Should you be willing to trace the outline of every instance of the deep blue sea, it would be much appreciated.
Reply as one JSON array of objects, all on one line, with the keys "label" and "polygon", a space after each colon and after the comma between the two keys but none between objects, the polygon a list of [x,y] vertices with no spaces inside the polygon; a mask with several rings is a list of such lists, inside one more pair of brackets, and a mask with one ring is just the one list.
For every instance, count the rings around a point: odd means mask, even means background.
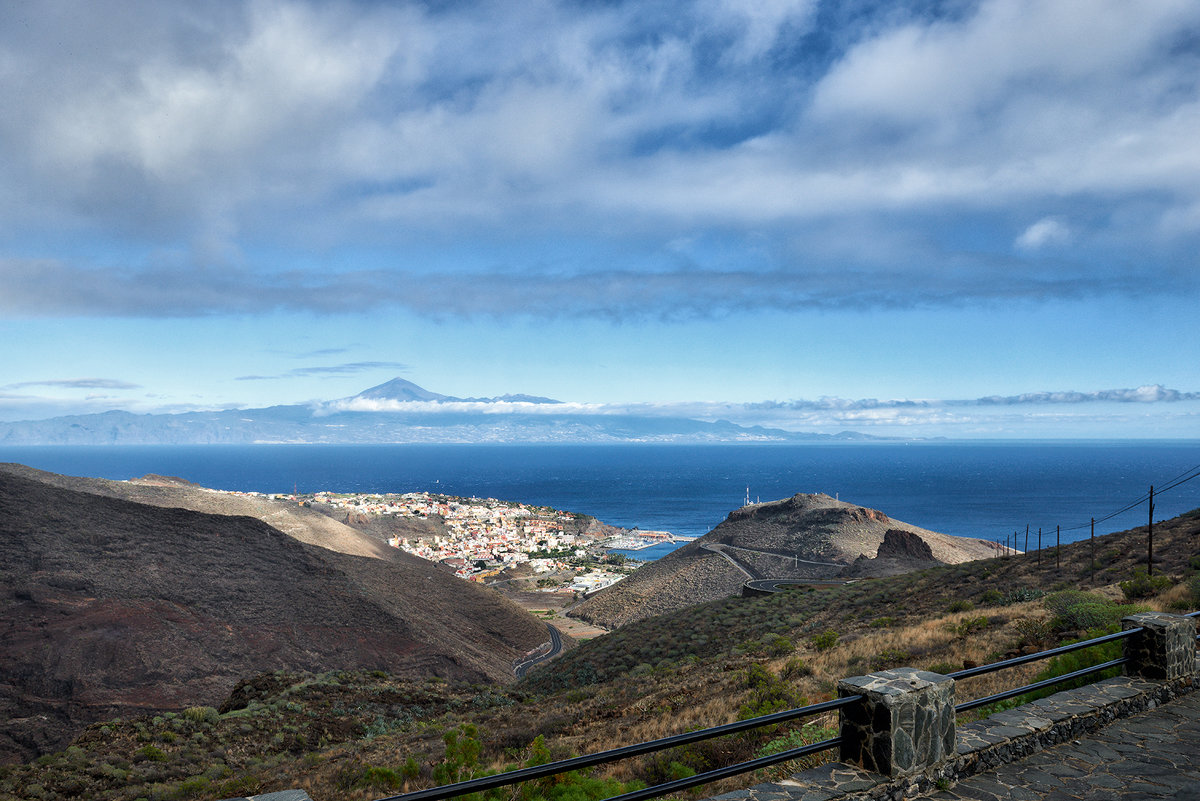
[{"label": "deep blue sea", "polygon": [[[1045,545],[1053,544],[1055,525],[1063,526],[1063,543],[1087,537],[1090,517],[1102,518],[1200,466],[1200,441],[960,442],[679,445],[525,446],[433,445],[323,446],[307,445],[47,447],[0,448],[0,459],[69,475],[125,479],[151,473],[178,476],[208,487],[228,490],[382,492],[425,491],[526,502],[589,514],[614,525],[701,536],[743,504],[748,486],[751,500],[772,500],[798,493],[823,492],[857,504],[878,509],[895,519],[945,533],[998,540],[1019,530],[1018,547],[1023,547],[1025,526],[1031,526],[1031,548],[1041,526]],[[1199,477],[1155,497],[1156,520],[1200,507]],[[1098,525],[1097,534],[1143,525],[1148,517],[1145,503]],[[658,546],[637,553],[638,558],[656,558],[671,549]]]}]

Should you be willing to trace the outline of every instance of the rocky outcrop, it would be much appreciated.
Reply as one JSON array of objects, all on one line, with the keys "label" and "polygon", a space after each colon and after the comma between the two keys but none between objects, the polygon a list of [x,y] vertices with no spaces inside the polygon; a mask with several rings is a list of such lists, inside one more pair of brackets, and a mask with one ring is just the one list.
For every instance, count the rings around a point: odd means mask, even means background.
[{"label": "rocky outcrop", "polygon": [[935,561],[932,549],[920,536],[910,531],[898,529],[890,529],[885,532],[884,539],[877,551],[876,558],[888,558],[930,562]]},{"label": "rocky outcrop", "polygon": [[745,506],[730,513],[725,521],[698,540],[637,571],[628,578],[577,605],[571,615],[608,628],[697,603],[737,594],[746,578],[825,580],[850,577],[889,575],[941,563],[956,563],[995,555],[992,543],[933,532],[893,519],[881,511],[843,502],[823,494],[799,494],[782,500]]}]

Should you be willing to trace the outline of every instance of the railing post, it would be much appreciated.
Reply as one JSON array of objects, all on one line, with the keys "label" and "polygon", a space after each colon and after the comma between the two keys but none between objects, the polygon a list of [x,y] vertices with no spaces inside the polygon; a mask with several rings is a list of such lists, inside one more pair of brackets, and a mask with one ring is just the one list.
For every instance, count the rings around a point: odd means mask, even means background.
[{"label": "railing post", "polygon": [[1124,654],[1129,660],[1126,667],[1128,673],[1155,680],[1170,680],[1192,676],[1195,672],[1196,646],[1196,621],[1190,617],[1158,612],[1148,612],[1131,615],[1122,619],[1123,630],[1142,628],[1142,632],[1124,640]]},{"label": "railing post", "polygon": [[841,760],[890,777],[896,777],[920,772],[943,762],[955,753],[955,681],[948,676],[912,668],[899,668],[838,681],[839,696],[861,696],[863,702],[842,709],[841,717]]}]

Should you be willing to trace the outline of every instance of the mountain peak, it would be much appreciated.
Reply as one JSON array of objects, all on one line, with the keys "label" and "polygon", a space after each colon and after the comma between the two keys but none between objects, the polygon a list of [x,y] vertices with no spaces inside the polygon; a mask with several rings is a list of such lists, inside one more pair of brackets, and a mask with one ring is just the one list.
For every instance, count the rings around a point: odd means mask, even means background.
[{"label": "mountain peak", "polygon": [[389,381],[361,392],[353,397],[359,399],[409,401],[452,401],[458,399],[429,391],[408,380],[398,377]]},{"label": "mountain peak", "polygon": [[560,401],[544,397],[521,394],[512,395],[508,394],[496,397],[477,397],[463,398],[444,395],[429,391],[410,381],[398,377],[379,385],[368,389],[355,395],[352,399],[382,400],[390,400],[402,402],[415,401],[495,403],[499,402],[518,403],[560,403]]}]

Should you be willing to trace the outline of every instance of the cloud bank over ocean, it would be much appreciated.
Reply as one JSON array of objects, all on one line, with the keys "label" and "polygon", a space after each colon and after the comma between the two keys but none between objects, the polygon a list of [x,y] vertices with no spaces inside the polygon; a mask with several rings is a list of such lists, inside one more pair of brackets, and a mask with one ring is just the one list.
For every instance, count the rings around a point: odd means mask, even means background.
[{"label": "cloud bank over ocean", "polygon": [[[1028,387],[1178,387],[1180,403],[1192,402],[1200,341],[1183,328],[1200,294],[1200,6],[1188,0],[1043,0],[690,2],[409,2],[246,0],[196,6],[136,0],[117,4],[69,2],[0,5],[0,338],[20,343],[6,367],[4,408],[48,412],[78,406],[82,390],[146,409],[253,406],[349,394],[367,380],[403,371],[464,397],[479,387],[621,405],[719,397],[764,416],[779,397],[775,411],[891,416],[1053,408],[1070,435],[1069,415],[1122,396],[1028,391]],[[1161,436],[1191,436],[1191,419],[1162,416]],[[94,374],[114,383],[87,388],[70,383]],[[1124,409],[1180,409],[1168,403]]]}]

